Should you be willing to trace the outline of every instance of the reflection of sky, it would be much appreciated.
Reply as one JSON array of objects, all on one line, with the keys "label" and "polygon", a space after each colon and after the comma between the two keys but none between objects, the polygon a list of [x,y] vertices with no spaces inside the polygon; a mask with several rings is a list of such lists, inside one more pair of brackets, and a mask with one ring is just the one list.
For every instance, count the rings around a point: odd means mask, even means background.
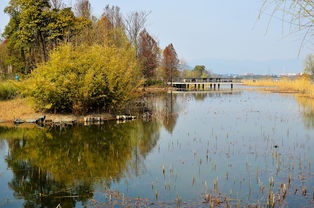
[{"label": "reflection of sky", "polygon": [[[218,189],[224,194],[232,193],[233,198],[237,197],[254,203],[259,199],[264,200],[259,193],[258,180],[266,187],[264,195],[267,195],[268,180],[272,175],[275,180],[276,192],[281,183],[287,183],[288,173],[292,175],[292,185],[299,188],[298,176],[303,173],[307,178],[304,182],[309,191],[314,185],[313,170],[307,169],[309,162],[314,163],[314,152],[310,150],[314,145],[314,129],[306,128],[303,121],[301,109],[292,95],[266,94],[253,91],[243,91],[242,93],[228,94],[211,93],[203,96],[202,99],[196,99],[194,94],[183,94],[173,95],[175,103],[173,105],[178,116],[172,134],[165,128],[161,129],[158,142],[154,149],[149,152],[145,158],[138,158],[140,169],[138,176],[125,174],[121,181],[112,185],[111,189],[116,190],[130,197],[136,197],[154,199],[157,190],[161,201],[173,201],[179,196],[186,202],[202,201],[201,195],[207,190],[213,190],[214,180],[218,178]],[[12,198],[12,191],[5,189],[12,176],[10,171],[6,170],[7,165],[3,158],[7,153],[7,145],[1,151],[0,171],[5,173],[1,175],[0,188],[1,198]],[[96,183],[94,197],[99,201],[104,201],[104,186]],[[294,196],[288,196],[289,207],[297,207],[304,198],[298,194]],[[299,159],[303,160],[303,169],[299,169]],[[293,160],[295,168],[288,171]],[[162,173],[163,165],[165,169],[165,177]],[[278,154],[278,162],[276,163],[276,150]],[[279,149],[274,149],[274,145],[278,145]],[[195,184],[191,185],[194,176]],[[276,174],[277,166],[280,171]],[[208,150],[208,162],[206,156]]]},{"label": "reflection of sky", "polygon": [[11,180],[12,176],[12,172],[7,168],[7,164],[5,160],[5,159],[8,154],[8,146],[5,140],[0,140],[0,189],[0,207],[4,207],[11,208],[19,207],[23,206],[21,205],[23,201],[14,199],[13,194],[15,193],[10,189],[8,189],[8,184]]},{"label": "reflection of sky", "polygon": [[[202,102],[192,99],[185,99],[177,98],[177,102],[185,107],[180,113],[173,133],[169,134],[165,129],[161,130],[159,143],[160,153],[157,147],[149,154],[145,161],[146,172],[140,177],[129,180],[127,189],[124,182],[117,184],[113,187],[123,192],[127,192],[134,197],[138,196],[150,198],[154,198],[156,192],[150,188],[152,183],[159,191],[160,199],[173,200],[179,195],[188,201],[201,200],[201,194],[205,189],[205,180],[211,190],[214,181],[218,176],[220,191],[227,194],[233,189],[233,194],[237,194],[243,199],[248,199],[249,187],[247,182],[250,178],[252,186],[251,195],[249,201],[253,202],[259,199],[256,174],[258,169],[260,179],[267,187],[270,176],[286,183],[288,175],[287,169],[293,159],[297,170],[300,157],[306,162],[309,161],[313,162],[314,154],[310,149],[314,144],[313,137],[314,133],[313,129],[305,129],[298,105],[292,96],[284,96],[277,94],[261,94],[254,92],[245,92],[241,95],[209,96]],[[274,144],[279,146],[278,151],[282,170],[276,175],[276,170],[272,154]],[[314,183],[312,176],[307,182],[307,187],[312,187]],[[162,165],[166,166],[166,178],[162,176]],[[164,184],[171,186],[171,190],[164,191]],[[173,168],[174,176],[169,176],[169,168]],[[210,162],[206,162],[206,153],[208,149]],[[295,198],[289,197],[291,205],[299,202],[294,202]],[[196,179],[195,185],[191,186],[193,175]],[[293,178],[297,176],[298,171],[292,171]],[[243,179],[243,186],[238,184]],[[216,170],[212,168],[215,162]],[[228,173],[229,180],[225,180]]]}]

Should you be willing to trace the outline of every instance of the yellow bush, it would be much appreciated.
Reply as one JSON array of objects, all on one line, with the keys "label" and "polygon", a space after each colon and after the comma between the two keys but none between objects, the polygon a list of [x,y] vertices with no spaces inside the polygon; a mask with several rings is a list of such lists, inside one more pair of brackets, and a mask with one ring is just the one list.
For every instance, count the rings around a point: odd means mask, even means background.
[{"label": "yellow bush", "polygon": [[14,86],[15,85],[11,83],[13,82],[7,81],[2,81],[4,82],[0,82],[0,100],[6,100],[11,99],[17,96],[18,94],[18,89]]},{"label": "yellow bush", "polygon": [[74,46],[70,44],[65,44],[51,53],[49,61],[36,68],[32,73],[29,79],[24,82],[22,87],[24,92],[34,98],[37,107],[57,111],[71,111],[79,114],[96,110],[101,108],[107,110],[118,107],[132,96],[133,91],[141,84],[140,73],[134,48],[130,47],[119,48],[114,46],[101,45],[85,46]]}]

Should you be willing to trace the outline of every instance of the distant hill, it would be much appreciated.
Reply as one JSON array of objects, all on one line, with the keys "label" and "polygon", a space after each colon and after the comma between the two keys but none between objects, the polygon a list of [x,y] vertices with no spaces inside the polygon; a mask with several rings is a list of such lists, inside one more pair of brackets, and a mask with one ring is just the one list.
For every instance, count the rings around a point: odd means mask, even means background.
[{"label": "distant hill", "polygon": [[194,67],[191,66],[186,64],[179,64],[178,67],[179,70],[193,70]]},{"label": "distant hill", "polygon": [[188,64],[195,65],[204,65],[210,70],[215,73],[220,74],[245,74],[249,73],[258,74],[279,74],[298,73],[303,72],[303,61],[298,59],[279,60],[261,61],[248,61],[230,60],[208,59],[201,59],[199,60],[192,61]]}]

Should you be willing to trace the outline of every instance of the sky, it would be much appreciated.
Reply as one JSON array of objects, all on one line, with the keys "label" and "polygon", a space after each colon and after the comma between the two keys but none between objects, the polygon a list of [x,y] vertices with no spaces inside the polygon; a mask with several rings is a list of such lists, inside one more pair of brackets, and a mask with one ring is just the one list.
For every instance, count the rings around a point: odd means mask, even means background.
[{"label": "sky", "polygon": [[[177,51],[179,58],[184,60],[189,65],[204,64],[209,69],[217,73],[256,73],[260,74],[271,73],[297,73],[302,71],[304,57],[313,51],[305,45],[299,55],[299,50],[301,46],[302,33],[288,35],[280,20],[273,18],[269,27],[269,16],[266,14],[262,15],[261,19],[258,19],[259,11],[261,7],[261,0],[240,0],[236,1],[232,0],[146,0],[90,0],[93,9],[93,13],[97,16],[101,15],[104,7],[108,4],[119,6],[123,14],[127,14],[133,11],[147,11],[151,12],[148,20],[147,29],[159,42],[162,49],[172,42]],[[7,5],[9,0],[0,0],[0,30],[3,30],[8,21],[8,17],[4,14],[3,9]],[[75,0],[65,0],[69,5],[74,4]]]}]

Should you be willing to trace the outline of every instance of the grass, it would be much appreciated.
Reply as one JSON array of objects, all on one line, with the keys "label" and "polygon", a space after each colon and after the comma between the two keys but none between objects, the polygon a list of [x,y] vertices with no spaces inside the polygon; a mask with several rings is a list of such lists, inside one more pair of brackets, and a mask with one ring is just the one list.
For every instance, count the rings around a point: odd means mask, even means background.
[{"label": "grass", "polygon": [[12,82],[8,81],[2,81],[4,82],[0,82],[0,100],[7,100],[15,98],[18,94],[18,89],[14,86]]},{"label": "grass", "polygon": [[251,86],[272,87],[276,87],[278,88],[274,91],[283,92],[291,92],[303,94],[305,96],[312,98],[314,98],[314,85],[311,79],[305,76],[302,76],[294,80],[288,79],[272,80],[274,79],[263,79],[254,81],[250,80],[245,80],[242,82],[246,85]]},{"label": "grass", "polygon": [[16,119],[17,118],[23,118],[23,116],[28,115],[36,114],[32,106],[28,101],[27,99],[23,98],[24,99],[18,98],[17,99],[2,101],[0,101],[0,120],[8,121],[12,121]]}]

